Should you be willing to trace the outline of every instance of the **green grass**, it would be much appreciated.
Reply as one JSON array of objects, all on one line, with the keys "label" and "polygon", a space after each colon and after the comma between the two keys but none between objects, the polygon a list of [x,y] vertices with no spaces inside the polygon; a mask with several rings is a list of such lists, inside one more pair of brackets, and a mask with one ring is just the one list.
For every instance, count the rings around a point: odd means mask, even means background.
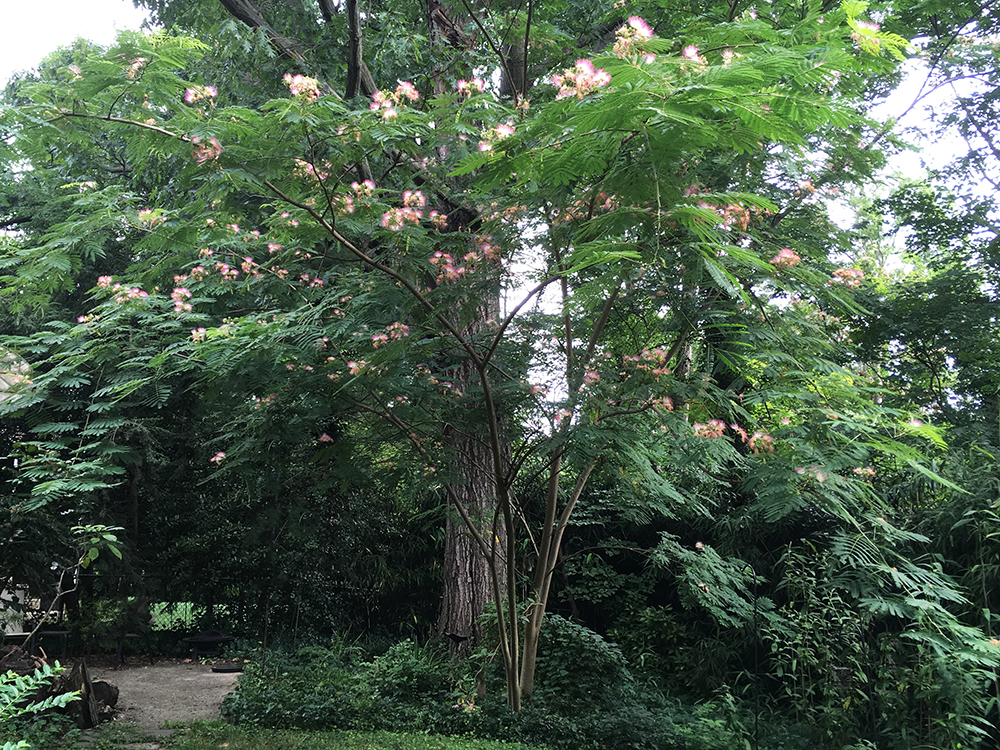
[{"label": "green grass", "polygon": [[403,734],[388,732],[267,730],[258,728],[233,726],[219,721],[193,723],[177,730],[176,734],[164,740],[167,750],[545,750],[539,746],[530,747],[522,744],[476,739],[467,739],[411,733]]}]

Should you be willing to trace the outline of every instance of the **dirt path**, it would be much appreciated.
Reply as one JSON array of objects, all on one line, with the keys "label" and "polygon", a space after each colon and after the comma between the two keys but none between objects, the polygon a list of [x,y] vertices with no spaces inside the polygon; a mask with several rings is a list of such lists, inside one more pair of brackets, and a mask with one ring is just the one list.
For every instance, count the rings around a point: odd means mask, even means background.
[{"label": "dirt path", "polygon": [[167,721],[183,721],[218,718],[220,705],[225,695],[235,689],[237,674],[212,672],[211,667],[202,664],[165,661],[150,665],[143,665],[117,671],[95,668],[90,670],[92,679],[103,679],[118,686],[120,692],[117,720],[132,722],[145,731],[157,730]]}]

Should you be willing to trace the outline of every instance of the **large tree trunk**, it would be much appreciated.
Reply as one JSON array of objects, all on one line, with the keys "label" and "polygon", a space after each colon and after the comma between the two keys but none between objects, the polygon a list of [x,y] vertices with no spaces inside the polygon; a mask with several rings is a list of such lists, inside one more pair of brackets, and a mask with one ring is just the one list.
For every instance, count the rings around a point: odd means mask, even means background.
[{"label": "large tree trunk", "polygon": [[[448,644],[452,654],[460,657],[467,655],[470,649],[483,639],[479,620],[487,603],[493,600],[494,594],[490,568],[487,560],[462,519],[451,512],[447,519],[441,607],[435,630],[436,635]],[[452,485],[454,495],[464,506],[483,532],[483,536],[496,542],[498,558],[502,552],[505,536],[502,523],[494,523],[497,501],[491,468],[493,461],[489,447],[480,443],[473,436],[462,436],[457,447],[455,469],[464,479],[465,483]]]},{"label": "large tree trunk", "polygon": [[[499,447],[501,454],[498,462],[489,438],[488,425],[475,423],[471,415],[466,424],[449,427],[446,432],[454,449],[453,470],[461,479],[448,487],[451,504],[460,504],[481,534],[491,545],[488,555],[477,542],[464,521],[453,509],[447,519],[441,609],[435,628],[436,635],[447,642],[453,655],[463,657],[483,639],[479,622],[486,604],[494,600],[498,592],[492,575],[498,575],[499,593],[503,594],[507,536],[504,521],[497,510],[507,477],[497,475],[497,464],[506,472],[510,464],[509,444],[504,440]],[[499,312],[499,292],[477,306],[474,318],[467,324],[464,334],[474,339]],[[478,374],[472,363],[467,359],[459,369],[460,388],[466,393],[476,389]]]}]

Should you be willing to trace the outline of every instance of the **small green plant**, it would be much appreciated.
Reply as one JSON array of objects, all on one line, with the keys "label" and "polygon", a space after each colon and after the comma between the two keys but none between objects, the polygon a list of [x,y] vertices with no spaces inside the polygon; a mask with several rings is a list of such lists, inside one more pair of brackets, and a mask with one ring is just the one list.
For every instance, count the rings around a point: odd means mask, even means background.
[{"label": "small green plant", "polygon": [[[32,698],[56,676],[63,671],[60,666],[52,667],[44,665],[31,675],[21,676],[11,671],[0,676],[0,732],[6,734],[9,728],[18,718],[42,712],[53,708],[62,707],[79,698],[78,693],[74,691],[57,696],[50,696],[40,701],[31,702]],[[5,741],[2,750],[23,750],[32,747],[25,739],[14,741]]]}]

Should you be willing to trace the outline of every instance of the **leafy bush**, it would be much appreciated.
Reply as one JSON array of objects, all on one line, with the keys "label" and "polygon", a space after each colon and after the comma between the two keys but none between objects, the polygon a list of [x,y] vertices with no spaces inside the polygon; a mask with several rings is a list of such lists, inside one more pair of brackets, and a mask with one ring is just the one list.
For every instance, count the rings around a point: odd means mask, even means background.
[{"label": "leafy bush", "polygon": [[607,642],[596,632],[558,616],[548,616],[541,634],[536,670],[536,687],[531,699],[532,703],[558,714],[570,716],[585,715],[598,708],[608,708],[607,704],[635,698],[633,680],[621,651],[616,644]]},{"label": "leafy bush", "polygon": [[[263,661],[247,665],[235,694],[226,697],[222,713],[232,722],[271,728],[385,730],[455,735],[546,745],[559,750],[729,750],[744,744],[725,710],[711,704],[694,709],[641,686],[633,679],[618,648],[586,629],[561,618],[552,618],[547,627],[538,674],[538,688],[519,715],[508,710],[498,667],[478,659],[455,663],[436,649],[405,640],[374,659],[356,661],[357,651],[335,643],[333,648],[310,647],[267,653]],[[490,689],[480,697],[479,681],[484,676]]]},{"label": "leafy bush", "polygon": [[0,738],[5,740],[2,750],[24,750],[33,746],[24,738],[28,733],[20,720],[53,708],[63,707],[80,696],[75,692],[66,693],[58,696],[50,696],[40,701],[31,701],[51,680],[63,670],[57,665],[55,668],[45,665],[31,675],[20,676],[11,671],[0,676],[0,735],[20,735],[21,739],[13,742],[6,737]]}]

